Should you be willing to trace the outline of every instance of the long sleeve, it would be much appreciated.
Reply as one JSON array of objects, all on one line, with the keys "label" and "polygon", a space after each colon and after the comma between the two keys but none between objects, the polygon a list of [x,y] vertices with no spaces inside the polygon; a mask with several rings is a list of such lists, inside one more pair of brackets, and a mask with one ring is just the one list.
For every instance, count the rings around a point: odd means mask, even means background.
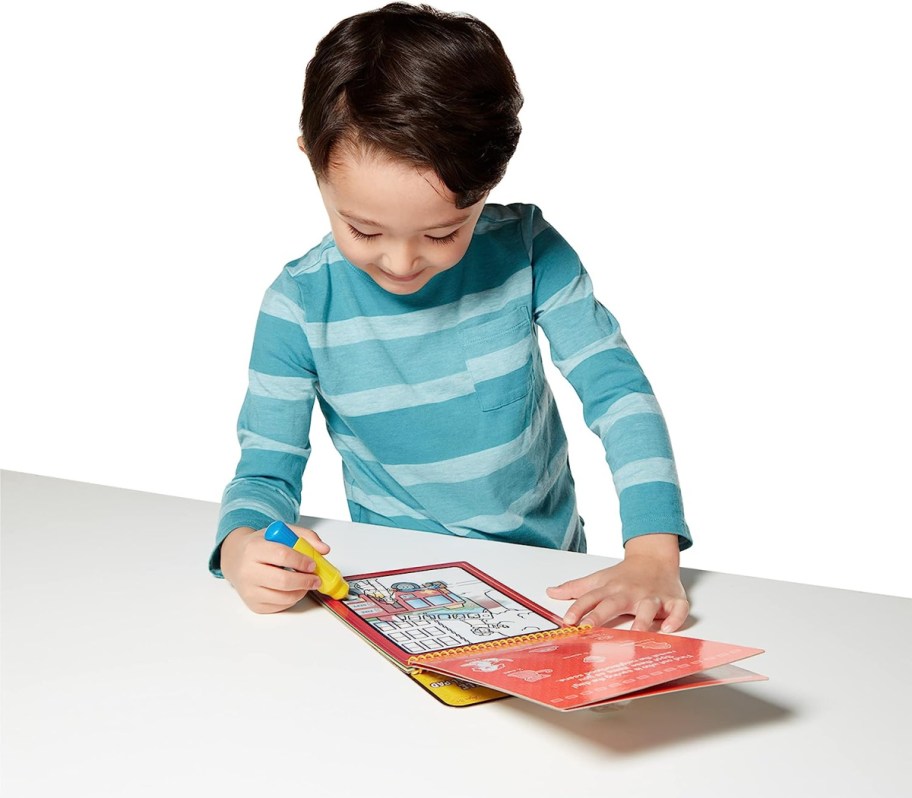
[{"label": "long sleeve", "polygon": [[652,388],[625,341],[615,318],[594,297],[591,281],[575,252],[535,208],[524,229],[532,260],[534,319],[548,337],[553,362],[579,395],[588,427],[601,439],[618,494],[624,543],[638,535],[660,532],[677,534],[682,550],[693,543],[684,517],[680,488],[667,427]]},{"label": "long sleeve", "polygon": [[311,353],[305,333],[305,320],[298,287],[285,271],[265,294],[258,318],[250,362],[248,390],[240,413],[237,429],[241,455],[234,479],[228,484],[223,495],[215,548],[210,559],[210,571],[220,577],[220,549],[222,541],[232,530],[242,526],[261,528],[277,518],[293,524],[297,521],[300,504],[302,475],[310,455],[309,430],[316,393],[316,376]]}]

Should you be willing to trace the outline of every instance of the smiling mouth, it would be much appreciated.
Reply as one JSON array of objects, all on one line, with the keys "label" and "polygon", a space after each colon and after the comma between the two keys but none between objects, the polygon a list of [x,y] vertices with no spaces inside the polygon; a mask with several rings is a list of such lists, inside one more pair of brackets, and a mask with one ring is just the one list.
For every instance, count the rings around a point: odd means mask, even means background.
[{"label": "smiling mouth", "polygon": [[408,283],[413,281],[422,274],[425,270],[420,271],[406,276],[401,276],[393,274],[382,269],[380,269],[384,276],[394,282],[403,283]]}]

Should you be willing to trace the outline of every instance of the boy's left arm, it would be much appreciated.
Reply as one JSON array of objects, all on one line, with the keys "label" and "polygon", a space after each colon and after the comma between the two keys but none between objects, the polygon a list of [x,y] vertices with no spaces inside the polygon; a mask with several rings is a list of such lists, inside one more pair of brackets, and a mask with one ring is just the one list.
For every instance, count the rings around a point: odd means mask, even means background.
[{"label": "boy's left arm", "polygon": [[688,617],[689,605],[680,577],[679,566],[679,546],[677,534],[653,533],[632,538],[626,543],[624,559],[616,565],[548,589],[549,597],[562,600],[575,600],[564,616],[564,621],[569,624],[585,623],[597,626],[607,623],[621,615],[635,615],[631,629],[648,631],[656,620],[662,620],[660,631],[666,633],[677,631]]},{"label": "boy's left arm", "polygon": [[623,337],[616,319],[595,298],[590,279],[574,251],[534,208],[526,234],[532,263],[534,318],[549,340],[553,362],[574,388],[582,401],[586,423],[602,440],[617,492],[625,545],[625,559],[617,565],[549,590],[551,597],[575,601],[564,618],[569,623],[604,624],[621,615],[634,614],[634,629],[648,629],[656,619],[663,619],[662,631],[680,629],[690,609],[679,576],[679,551],[691,545],[668,430],[650,384]]}]

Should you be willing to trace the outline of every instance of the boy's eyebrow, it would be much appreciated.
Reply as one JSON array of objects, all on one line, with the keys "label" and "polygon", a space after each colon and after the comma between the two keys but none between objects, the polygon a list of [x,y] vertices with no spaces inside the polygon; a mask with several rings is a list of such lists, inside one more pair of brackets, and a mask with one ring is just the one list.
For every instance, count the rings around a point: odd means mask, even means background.
[{"label": "boy's eyebrow", "polygon": [[[347,220],[372,227],[383,228],[383,225],[375,221],[364,218],[345,210],[339,210],[336,212]],[[430,230],[434,230],[459,225],[470,219],[471,213],[452,218],[430,226],[424,229]]]}]

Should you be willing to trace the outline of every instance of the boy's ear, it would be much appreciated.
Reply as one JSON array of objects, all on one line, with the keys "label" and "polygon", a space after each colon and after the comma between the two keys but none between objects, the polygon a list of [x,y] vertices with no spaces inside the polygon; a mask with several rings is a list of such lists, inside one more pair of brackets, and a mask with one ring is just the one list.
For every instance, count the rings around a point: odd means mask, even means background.
[{"label": "boy's ear", "polygon": [[307,152],[304,141],[303,136],[299,136],[297,139],[298,148],[304,153],[307,154]]}]

